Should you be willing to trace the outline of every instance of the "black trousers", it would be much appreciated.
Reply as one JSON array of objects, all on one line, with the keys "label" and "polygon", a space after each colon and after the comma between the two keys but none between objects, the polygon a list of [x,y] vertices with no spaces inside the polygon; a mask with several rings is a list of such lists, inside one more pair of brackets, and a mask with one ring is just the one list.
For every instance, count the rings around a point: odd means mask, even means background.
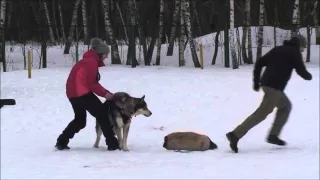
[{"label": "black trousers", "polygon": [[86,124],[87,110],[97,120],[101,127],[104,137],[105,135],[107,147],[118,147],[118,142],[112,129],[108,114],[109,110],[93,93],[89,93],[83,96],[75,98],[70,98],[69,100],[73,108],[75,116],[73,120],[69,123],[60,136],[59,135],[58,141],[62,146],[66,146],[68,144],[69,140],[73,138],[75,134],[79,132],[81,129],[85,128]]}]

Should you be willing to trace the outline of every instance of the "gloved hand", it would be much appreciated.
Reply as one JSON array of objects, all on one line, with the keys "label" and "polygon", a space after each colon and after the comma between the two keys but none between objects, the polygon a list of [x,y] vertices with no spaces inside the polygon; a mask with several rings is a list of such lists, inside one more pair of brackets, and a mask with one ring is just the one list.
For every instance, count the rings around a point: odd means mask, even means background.
[{"label": "gloved hand", "polygon": [[258,92],[260,88],[260,85],[258,83],[254,83],[253,87],[254,91],[257,91]]},{"label": "gloved hand", "polygon": [[111,93],[107,93],[105,96],[106,100],[111,100],[113,98],[113,94]]}]

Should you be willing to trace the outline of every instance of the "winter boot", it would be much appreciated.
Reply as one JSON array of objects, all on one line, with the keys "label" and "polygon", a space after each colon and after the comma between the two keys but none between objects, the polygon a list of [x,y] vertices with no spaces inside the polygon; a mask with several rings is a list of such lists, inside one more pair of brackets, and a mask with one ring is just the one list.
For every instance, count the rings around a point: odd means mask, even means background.
[{"label": "winter boot", "polygon": [[62,134],[58,137],[57,142],[55,146],[58,150],[61,150],[70,149],[70,147],[68,147],[69,139],[64,137]]},{"label": "winter boot", "polygon": [[239,139],[233,132],[230,132],[226,134],[226,136],[230,143],[230,148],[236,153],[238,153],[238,148],[237,146]]},{"label": "winter boot", "polygon": [[106,143],[108,147],[108,151],[113,151],[119,149],[120,151],[119,143],[116,137],[112,136],[107,138],[106,139]]},{"label": "winter boot", "polygon": [[281,146],[285,146],[286,144],[286,142],[280,139],[279,138],[278,136],[274,135],[269,135],[267,139],[267,141],[268,143],[277,145]]}]

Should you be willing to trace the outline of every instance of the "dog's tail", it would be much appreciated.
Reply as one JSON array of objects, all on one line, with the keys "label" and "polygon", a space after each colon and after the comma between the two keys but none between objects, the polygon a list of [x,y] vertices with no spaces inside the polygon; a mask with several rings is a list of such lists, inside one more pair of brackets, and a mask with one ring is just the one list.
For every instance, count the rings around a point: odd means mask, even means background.
[{"label": "dog's tail", "polygon": [[163,147],[167,149],[168,141],[168,137],[166,136],[165,135],[164,140]]}]

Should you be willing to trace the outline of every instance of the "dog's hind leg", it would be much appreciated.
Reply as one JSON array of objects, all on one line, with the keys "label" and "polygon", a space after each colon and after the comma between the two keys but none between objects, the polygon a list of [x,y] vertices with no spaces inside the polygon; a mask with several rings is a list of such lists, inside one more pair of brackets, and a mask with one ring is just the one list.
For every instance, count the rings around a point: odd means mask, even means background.
[{"label": "dog's hind leg", "polygon": [[124,123],[123,132],[123,150],[125,151],[129,151],[127,143],[128,136],[130,127],[130,123],[126,123],[125,125]]},{"label": "dog's hind leg", "polygon": [[96,148],[99,148],[99,143],[101,138],[102,132],[102,130],[98,122],[96,120],[96,127],[95,125],[96,135],[96,140],[94,144],[95,149]]}]

